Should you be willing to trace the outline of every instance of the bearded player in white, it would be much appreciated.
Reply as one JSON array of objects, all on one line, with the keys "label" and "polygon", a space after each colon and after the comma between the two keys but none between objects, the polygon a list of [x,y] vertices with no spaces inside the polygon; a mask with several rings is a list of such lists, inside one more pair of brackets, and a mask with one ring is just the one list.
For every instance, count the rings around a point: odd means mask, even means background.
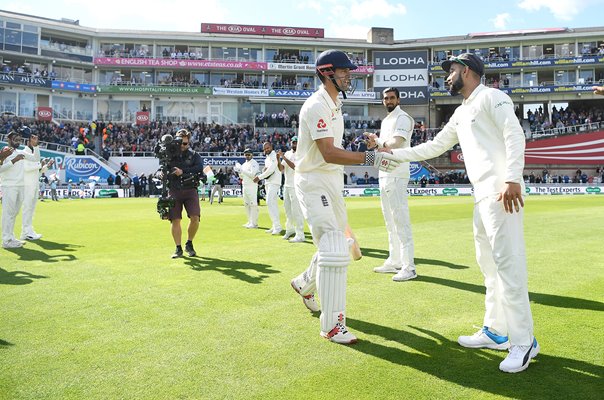
[{"label": "bearded player in white", "polygon": [[328,50],[319,55],[316,61],[316,72],[323,85],[304,103],[301,110],[296,159],[295,188],[303,214],[307,221],[317,250],[307,270],[291,281],[292,288],[303,297],[304,304],[312,311],[318,311],[319,307],[314,298],[314,292],[317,288],[321,303],[321,336],[336,343],[347,344],[355,343],[358,339],[346,328],[346,283],[347,267],[350,262],[349,244],[344,233],[347,225],[347,214],[342,192],[343,188],[343,165],[366,164],[389,170],[395,168],[399,163],[382,160],[384,153],[347,151],[343,149],[342,142],[344,127],[341,102],[338,98],[340,91],[345,99],[346,93],[352,88],[350,71],[357,68],[342,51]]},{"label": "bearded player in white", "polygon": [[266,201],[269,214],[272,223],[272,227],[265,232],[275,235],[280,235],[282,229],[280,221],[280,215],[278,205],[278,194],[281,183],[281,173],[278,167],[278,161],[277,156],[270,141],[263,144],[263,151],[266,156],[264,169],[261,174],[254,178],[254,182],[258,183],[260,180],[265,179],[266,197]]},{"label": "bearded player in white", "polygon": [[244,206],[245,206],[247,217],[247,223],[243,225],[245,228],[254,229],[258,227],[258,207],[257,198],[258,184],[253,180],[260,172],[260,168],[258,162],[253,159],[253,153],[251,149],[247,148],[244,150],[244,154],[246,161],[241,165],[236,165],[234,169],[242,179],[243,195]]},{"label": "bearded player in white", "polygon": [[[404,281],[416,278],[414,259],[414,246],[409,212],[407,188],[410,176],[409,163],[405,162],[391,172],[379,171],[380,199],[389,241],[389,256],[382,266],[375,267],[374,271],[380,273],[395,273],[392,279],[396,281]],[[375,133],[364,133],[369,139],[368,148],[409,148],[415,120],[399,107],[400,97],[399,89],[393,88],[388,88],[383,91],[383,103],[389,114],[382,120],[379,139]]]},{"label": "bearded player in white", "polygon": [[283,237],[286,240],[293,236],[288,242],[295,243],[304,242],[304,220],[298,199],[295,192],[294,181],[297,141],[297,137],[295,135],[291,140],[291,149],[282,155],[278,154],[282,161],[279,164],[279,168],[284,175],[285,179],[283,190],[284,207],[286,215],[286,231]]},{"label": "bearded player in white", "polygon": [[[38,199],[39,188],[40,184],[39,180],[41,172],[46,172],[48,168],[52,165],[53,161],[49,159],[44,159],[39,162],[24,160],[24,195],[22,215],[22,228],[20,240],[35,240],[39,239],[43,236],[35,232],[33,225],[33,219]],[[25,154],[35,155],[39,156],[38,144],[39,140],[37,135],[31,135],[28,145],[23,150]]]},{"label": "bearded player in white", "polygon": [[508,95],[499,90],[486,87],[480,83],[484,72],[484,62],[472,53],[463,53],[442,63],[443,70],[448,73],[446,82],[452,95],[461,94],[464,99],[445,126],[432,141],[407,149],[394,149],[389,156],[400,162],[425,160],[436,157],[459,143],[463,152],[469,178],[474,188],[474,209],[473,228],[477,261],[483,274],[486,291],[483,327],[473,335],[459,337],[458,341],[461,346],[472,348],[509,349],[509,353],[499,366],[501,371],[512,373],[523,371],[540,351],[540,347],[533,334],[533,322],[528,295],[527,268],[523,230],[524,183],[523,179],[525,138],[523,130],[515,114],[514,104]]}]

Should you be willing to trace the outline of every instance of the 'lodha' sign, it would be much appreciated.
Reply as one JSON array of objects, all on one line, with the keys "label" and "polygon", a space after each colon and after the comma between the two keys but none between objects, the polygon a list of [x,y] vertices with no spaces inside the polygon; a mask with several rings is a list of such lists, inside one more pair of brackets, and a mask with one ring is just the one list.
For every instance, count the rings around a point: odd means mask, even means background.
[{"label": "'lodha' sign", "polygon": [[396,87],[400,92],[401,104],[426,104],[428,101],[428,55],[427,51],[378,51],[374,53],[374,86],[376,91],[390,87]]}]

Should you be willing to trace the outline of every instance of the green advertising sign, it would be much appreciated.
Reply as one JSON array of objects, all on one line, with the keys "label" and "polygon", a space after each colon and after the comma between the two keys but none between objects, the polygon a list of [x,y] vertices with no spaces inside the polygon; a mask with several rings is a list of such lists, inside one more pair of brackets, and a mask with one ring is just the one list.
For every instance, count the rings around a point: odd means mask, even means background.
[{"label": "green advertising sign", "polygon": [[601,189],[598,187],[587,187],[586,190],[587,194],[588,193],[598,194],[601,193]]},{"label": "green advertising sign", "polygon": [[380,190],[377,188],[365,188],[363,192],[363,196],[379,196],[380,194]]},{"label": "green advertising sign", "polygon": [[120,94],[149,94],[153,95],[166,94],[172,94],[176,95],[180,94],[185,95],[212,95],[212,89],[208,87],[200,87],[160,86],[138,86],[134,85],[132,86],[126,85],[122,86],[112,85],[105,85],[101,86],[97,86],[97,93]]},{"label": "green advertising sign", "polygon": [[443,188],[442,192],[444,196],[445,195],[457,195],[459,191],[455,188]]},{"label": "green advertising sign", "polygon": [[102,189],[98,191],[97,197],[102,198],[104,198],[119,197],[116,189]]}]

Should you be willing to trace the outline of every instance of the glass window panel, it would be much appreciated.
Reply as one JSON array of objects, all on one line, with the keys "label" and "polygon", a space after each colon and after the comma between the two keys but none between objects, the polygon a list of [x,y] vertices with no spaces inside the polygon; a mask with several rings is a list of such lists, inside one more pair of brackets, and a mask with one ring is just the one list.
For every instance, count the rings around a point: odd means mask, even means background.
[{"label": "glass window panel", "polygon": [[33,25],[23,25],[23,31],[28,32],[32,32],[37,33],[38,31],[38,27]]},{"label": "glass window panel", "polygon": [[93,101],[92,99],[80,98],[74,98],[75,119],[77,120],[92,121]]},{"label": "glass window panel", "polygon": [[72,98],[63,96],[56,95],[52,97],[53,117],[59,119],[73,119],[72,104]]},{"label": "glass window panel", "polygon": [[6,24],[6,28],[21,30],[21,25],[22,24],[18,23],[7,21]]},{"label": "glass window panel", "polygon": [[17,97],[16,93],[14,93],[0,92],[0,109],[2,112],[15,113],[16,115],[16,97]]},{"label": "glass window panel", "polygon": [[21,45],[22,33],[23,32],[11,29],[6,29],[5,32],[5,43],[7,44],[11,44],[20,46]]},{"label": "glass window panel", "polygon": [[35,106],[36,95],[28,93],[20,93],[19,98],[19,108],[18,115],[24,117],[30,118],[35,116],[34,108]]}]

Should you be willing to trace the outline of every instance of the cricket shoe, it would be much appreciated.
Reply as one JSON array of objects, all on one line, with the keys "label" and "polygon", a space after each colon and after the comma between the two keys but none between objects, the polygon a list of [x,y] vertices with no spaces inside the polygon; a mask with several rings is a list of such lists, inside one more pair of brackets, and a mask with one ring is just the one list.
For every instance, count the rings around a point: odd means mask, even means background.
[{"label": "cricket shoe", "polygon": [[177,247],[175,251],[172,255],[171,258],[174,259],[179,258],[183,256],[183,251],[181,247]]},{"label": "cricket shoe", "polygon": [[289,242],[292,243],[300,243],[305,242],[305,237],[303,236],[294,236],[293,238],[289,239]]},{"label": "cricket shoe", "polygon": [[313,293],[303,296],[300,293],[300,289],[296,283],[297,282],[294,278],[291,282],[292,287],[297,293],[301,295],[304,304],[306,308],[312,312],[316,312],[320,311],[320,308]]},{"label": "cricket shoe", "polygon": [[283,234],[283,239],[286,240],[295,235],[295,232],[286,231],[284,235]]},{"label": "cricket shoe", "polygon": [[489,331],[488,327],[484,326],[484,327],[472,335],[470,336],[458,336],[458,342],[461,346],[469,348],[485,348],[497,350],[505,350],[510,348],[510,344],[507,336],[501,336]]},{"label": "cricket shoe", "polygon": [[500,363],[499,368],[502,372],[513,373],[520,372],[528,368],[531,359],[537,356],[540,350],[540,346],[534,337],[532,345],[526,346],[511,345],[508,356]]},{"label": "cricket shoe", "polygon": [[321,336],[333,342],[340,344],[353,344],[357,342],[357,338],[351,333],[347,330],[346,326],[339,321],[332,330],[328,332],[321,331]]},{"label": "cricket shoe", "polygon": [[40,234],[33,232],[35,233],[23,234],[20,237],[21,240],[31,240],[29,241],[37,240],[42,238],[42,234]]},{"label": "cricket shoe", "polygon": [[413,279],[417,277],[416,271],[414,270],[406,269],[402,269],[396,273],[392,278],[393,281],[398,282],[407,281]]},{"label": "cricket shoe", "polygon": [[377,273],[392,273],[396,274],[401,268],[402,267],[396,267],[392,265],[384,263],[382,266],[376,267],[372,270]]},{"label": "cricket shoe", "polygon": [[196,252],[194,249],[192,242],[187,242],[185,245],[185,253],[186,251],[189,257],[194,257],[196,256]]},{"label": "cricket shoe", "polygon": [[3,242],[3,248],[8,249],[15,248],[19,248],[23,247],[24,243],[18,240],[14,239],[10,239],[7,241]]}]

